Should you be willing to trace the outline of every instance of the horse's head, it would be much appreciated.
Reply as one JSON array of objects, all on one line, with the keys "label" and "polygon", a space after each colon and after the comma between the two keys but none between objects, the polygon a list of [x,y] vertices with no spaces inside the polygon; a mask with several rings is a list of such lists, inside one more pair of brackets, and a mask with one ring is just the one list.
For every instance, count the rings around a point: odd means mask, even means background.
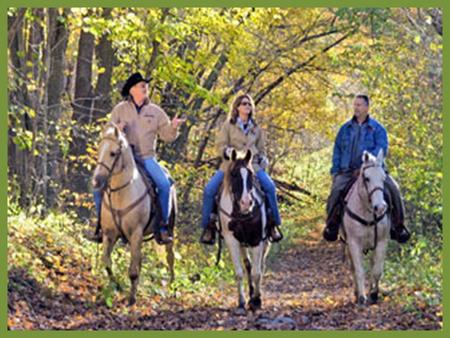
[{"label": "horse's head", "polygon": [[229,187],[233,196],[234,201],[239,213],[243,214],[247,214],[252,211],[254,204],[254,199],[252,195],[254,174],[251,166],[252,152],[249,150],[243,154],[234,150],[231,152],[231,165],[229,169]]},{"label": "horse's head", "polygon": [[102,138],[98,150],[98,158],[92,181],[94,189],[102,189],[112,176],[121,173],[125,168],[126,162],[124,158],[124,155],[128,149],[128,143],[125,137],[116,124],[110,122],[105,127],[102,133]]},{"label": "horse's head", "polygon": [[360,178],[363,183],[364,189],[367,194],[370,206],[377,217],[383,215],[386,211],[387,205],[384,199],[384,183],[386,178],[386,174],[382,166],[384,157],[382,148],[376,157],[365,150],[363,154],[363,161],[360,173]]}]

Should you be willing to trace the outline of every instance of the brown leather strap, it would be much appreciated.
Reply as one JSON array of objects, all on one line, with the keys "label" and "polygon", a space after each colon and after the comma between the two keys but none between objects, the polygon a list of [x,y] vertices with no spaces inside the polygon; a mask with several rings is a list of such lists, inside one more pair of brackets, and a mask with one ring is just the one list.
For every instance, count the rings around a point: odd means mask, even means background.
[{"label": "brown leather strap", "polygon": [[125,208],[121,209],[117,209],[111,208],[108,204],[106,200],[104,201],[105,205],[107,208],[111,213],[115,213],[118,217],[122,218],[123,217],[132,210],[144,200],[147,195],[150,195],[149,191],[147,189],[142,196],[130,205]]}]

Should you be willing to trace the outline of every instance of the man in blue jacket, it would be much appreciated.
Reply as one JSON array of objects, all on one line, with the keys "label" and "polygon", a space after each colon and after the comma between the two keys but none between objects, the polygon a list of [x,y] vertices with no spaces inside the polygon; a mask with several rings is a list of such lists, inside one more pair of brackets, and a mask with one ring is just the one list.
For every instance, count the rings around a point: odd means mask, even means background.
[{"label": "man in blue jacket", "polygon": [[[327,202],[327,217],[326,226],[323,232],[323,237],[329,241],[333,241],[337,240],[339,227],[342,221],[343,213],[343,206],[344,194],[357,175],[362,164],[362,155],[364,151],[368,151],[376,156],[381,148],[384,154],[388,154],[388,140],[385,128],[377,121],[369,116],[369,97],[366,95],[357,95],[354,100],[354,116],[341,127],[336,138],[333,152],[332,167],[330,171],[333,177],[333,181],[330,195]],[[410,233],[404,224],[404,205],[398,185],[391,176],[387,174],[385,185],[385,191],[390,200],[391,216],[391,238],[401,243],[405,243],[410,237]]]}]

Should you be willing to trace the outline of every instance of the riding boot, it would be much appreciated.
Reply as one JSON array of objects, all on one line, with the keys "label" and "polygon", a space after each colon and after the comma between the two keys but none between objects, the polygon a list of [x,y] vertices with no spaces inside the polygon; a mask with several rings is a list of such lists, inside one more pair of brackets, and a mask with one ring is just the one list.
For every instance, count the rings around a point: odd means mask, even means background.
[{"label": "riding boot", "polygon": [[90,233],[86,234],[86,239],[88,239],[90,241],[97,243],[102,243],[102,239],[103,237],[101,229],[100,219],[99,218],[96,222],[96,228],[94,234]]},{"label": "riding boot", "polygon": [[388,205],[392,205],[391,214],[391,223],[390,236],[392,240],[396,240],[397,242],[402,244],[407,242],[411,236],[409,229],[404,225],[404,207],[401,200],[396,200],[390,198],[389,194],[386,194]]},{"label": "riding boot", "polygon": [[200,242],[203,244],[209,245],[213,245],[215,244],[216,232],[216,218],[213,214],[210,219],[210,222],[203,231],[200,238]]},{"label": "riding boot", "polygon": [[269,238],[271,242],[280,242],[283,237],[283,236],[280,229],[279,230],[279,225],[273,225],[270,230],[270,234]]},{"label": "riding boot", "polygon": [[275,224],[275,221],[270,208],[268,208],[267,211],[267,220],[268,238],[270,242],[279,242],[283,237],[281,230],[279,228],[280,225]]},{"label": "riding boot", "polygon": [[337,240],[339,231],[340,224],[342,220],[342,216],[341,207],[340,205],[335,205],[335,206],[332,210],[332,211],[328,216],[326,223],[326,225],[323,231],[323,238],[328,241],[332,242]]},{"label": "riding boot", "polygon": [[406,226],[402,223],[393,224],[395,223],[393,223],[390,230],[390,235],[392,240],[396,240],[397,242],[402,244],[407,242],[410,238],[411,236],[410,232]]},{"label": "riding boot", "polygon": [[173,242],[173,239],[169,232],[168,228],[168,224],[161,222],[160,227],[160,238],[158,242],[158,244],[169,244]]},{"label": "riding boot", "polygon": [[398,185],[392,177],[387,173],[387,177],[385,183],[385,199],[390,207],[391,223],[391,228],[390,233],[391,239],[395,240],[400,243],[404,243],[408,241],[411,236],[409,229],[404,225],[405,221],[405,209],[403,200]]}]

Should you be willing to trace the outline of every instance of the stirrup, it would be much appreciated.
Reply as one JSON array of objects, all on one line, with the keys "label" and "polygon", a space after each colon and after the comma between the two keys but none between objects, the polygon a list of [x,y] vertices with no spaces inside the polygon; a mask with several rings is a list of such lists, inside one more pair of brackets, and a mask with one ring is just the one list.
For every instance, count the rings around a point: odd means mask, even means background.
[{"label": "stirrup", "polygon": [[[216,234],[215,229],[208,225],[208,227],[204,229],[200,237],[200,243],[208,245],[213,245],[215,244]],[[205,233],[206,235],[208,231],[209,231],[211,235],[211,239],[208,241],[204,239]]]},{"label": "stirrup", "polygon": [[88,232],[84,232],[84,236],[88,241],[96,243],[102,243],[103,236],[102,233],[101,228],[100,231],[96,233],[97,232],[92,233]]},{"label": "stirrup", "polygon": [[[279,226],[273,226],[273,228],[271,229],[270,230],[268,238],[269,242],[274,243],[276,243],[280,241],[284,238],[284,236]],[[275,230],[280,234],[280,238],[276,239],[273,238],[272,235],[272,229],[277,229]]]},{"label": "stirrup", "polygon": [[[173,242],[173,239],[168,230],[163,230],[165,231],[160,231],[159,236],[158,240],[157,238],[157,243],[161,245],[169,244]],[[163,239],[162,236],[163,233],[165,233],[167,237],[168,238]]]}]

